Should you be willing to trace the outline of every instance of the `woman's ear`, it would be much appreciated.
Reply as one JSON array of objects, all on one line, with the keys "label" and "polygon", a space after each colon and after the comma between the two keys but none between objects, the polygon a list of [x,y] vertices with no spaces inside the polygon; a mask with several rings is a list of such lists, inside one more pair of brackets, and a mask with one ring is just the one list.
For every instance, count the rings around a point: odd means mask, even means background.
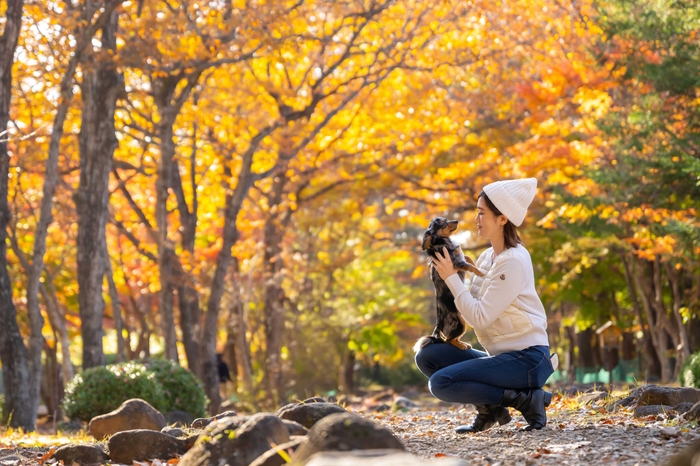
[{"label": "woman's ear", "polygon": [[499,225],[504,226],[508,223],[509,220],[508,219],[505,215],[500,215],[498,221],[499,219]]}]

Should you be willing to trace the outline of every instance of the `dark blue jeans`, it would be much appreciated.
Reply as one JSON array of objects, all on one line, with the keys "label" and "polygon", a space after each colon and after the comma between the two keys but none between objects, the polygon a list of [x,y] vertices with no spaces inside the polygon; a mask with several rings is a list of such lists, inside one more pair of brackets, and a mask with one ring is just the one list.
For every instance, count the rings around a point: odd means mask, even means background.
[{"label": "dark blue jeans", "polygon": [[444,343],[433,343],[419,350],[415,357],[416,364],[420,371],[429,378],[429,389],[434,396],[443,401],[474,404],[499,404],[503,397],[504,389],[518,389],[541,388],[553,372],[548,346],[534,346],[518,351],[508,352],[493,356],[481,351],[473,349],[462,350],[450,344]]}]

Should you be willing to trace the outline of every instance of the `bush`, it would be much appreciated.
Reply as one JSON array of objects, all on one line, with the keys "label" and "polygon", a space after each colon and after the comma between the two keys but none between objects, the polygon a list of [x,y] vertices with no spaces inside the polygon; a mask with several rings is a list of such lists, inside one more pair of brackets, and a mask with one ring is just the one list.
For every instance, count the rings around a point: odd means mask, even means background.
[{"label": "bush", "polygon": [[185,411],[194,417],[202,417],[206,415],[205,409],[208,402],[202,384],[193,373],[173,361],[160,359],[147,362],[146,366],[155,376],[161,387],[163,395],[163,402],[158,409],[164,413],[175,410]]},{"label": "bush", "polygon": [[161,386],[157,381],[154,373],[148,370],[143,364],[131,362],[91,368],[75,376],[67,385],[63,402],[63,410],[69,418],[87,421],[96,416],[107,413],[117,408],[125,401],[132,398],[140,398],[148,402],[155,407],[164,404],[163,394]]},{"label": "bush", "polygon": [[687,359],[680,370],[679,379],[680,386],[694,387],[692,388],[700,389],[700,352],[696,352]]},{"label": "bush", "polygon": [[154,360],[143,363],[130,362],[92,368],[77,375],[67,385],[63,402],[63,410],[69,418],[87,421],[98,415],[107,413],[117,408],[125,401],[132,398],[141,398],[163,413],[175,410],[185,411],[195,417],[202,417],[206,416],[205,409],[208,402],[201,383],[190,371],[169,360]]}]

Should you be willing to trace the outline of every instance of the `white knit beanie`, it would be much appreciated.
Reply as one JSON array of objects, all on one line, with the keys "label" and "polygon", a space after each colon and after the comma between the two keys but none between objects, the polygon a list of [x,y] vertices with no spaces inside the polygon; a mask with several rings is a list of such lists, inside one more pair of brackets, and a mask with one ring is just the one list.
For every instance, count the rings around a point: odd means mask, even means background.
[{"label": "white knit beanie", "polygon": [[537,190],[537,181],[534,177],[524,179],[500,181],[490,183],[482,189],[488,197],[500,212],[504,215],[516,226],[520,226],[525,218],[528,207],[534,198]]}]

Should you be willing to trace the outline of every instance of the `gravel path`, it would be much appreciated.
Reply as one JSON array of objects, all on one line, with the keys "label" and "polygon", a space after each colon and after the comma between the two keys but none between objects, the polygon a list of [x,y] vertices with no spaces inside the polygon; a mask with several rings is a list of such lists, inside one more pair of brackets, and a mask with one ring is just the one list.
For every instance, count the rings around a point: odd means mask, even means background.
[{"label": "gravel path", "polygon": [[700,428],[692,423],[674,425],[674,421],[650,419],[636,420],[631,413],[625,411],[612,415],[593,408],[581,408],[577,410],[567,410],[551,406],[548,410],[548,425],[542,431],[520,432],[519,429],[526,426],[524,419],[518,413],[509,424],[476,434],[459,435],[453,432],[455,426],[471,422],[476,412],[469,407],[438,408],[434,411],[418,408],[402,412],[367,413],[363,415],[390,428],[404,443],[408,451],[426,459],[446,456],[459,457],[476,466],[517,465],[664,465],[670,456],[680,451],[694,440],[700,438]]}]

